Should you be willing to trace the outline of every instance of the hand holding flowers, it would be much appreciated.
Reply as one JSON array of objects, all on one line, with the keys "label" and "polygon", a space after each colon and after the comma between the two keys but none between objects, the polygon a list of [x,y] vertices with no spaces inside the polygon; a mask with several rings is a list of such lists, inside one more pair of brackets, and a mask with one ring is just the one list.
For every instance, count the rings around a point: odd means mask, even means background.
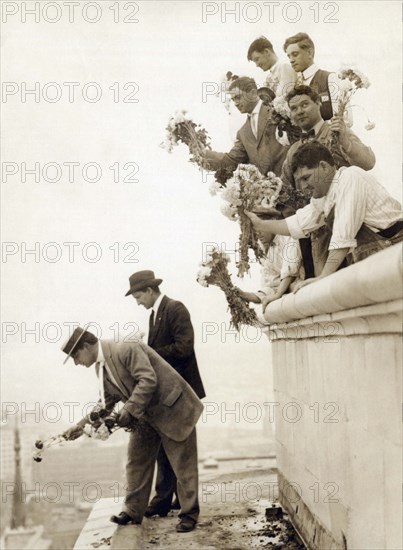
[{"label": "hand holding flowers", "polygon": [[249,307],[241,296],[239,291],[233,284],[227,266],[230,261],[228,256],[214,248],[212,252],[207,255],[206,259],[202,264],[197,276],[197,280],[201,286],[207,287],[211,285],[217,286],[223,290],[227,299],[228,304],[231,315],[231,323],[239,332],[241,325],[251,325],[253,326],[257,324],[257,320],[255,312]]}]

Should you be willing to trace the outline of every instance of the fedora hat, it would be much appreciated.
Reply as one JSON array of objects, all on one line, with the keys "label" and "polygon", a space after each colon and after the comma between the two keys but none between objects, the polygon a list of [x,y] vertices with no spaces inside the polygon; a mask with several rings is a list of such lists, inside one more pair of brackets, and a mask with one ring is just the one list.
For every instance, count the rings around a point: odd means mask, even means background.
[{"label": "fedora hat", "polygon": [[154,272],[150,270],[144,270],[135,273],[129,277],[130,288],[125,296],[132,294],[135,292],[143,290],[148,287],[156,287],[160,285],[163,280],[155,278]]},{"label": "fedora hat", "polygon": [[87,324],[84,328],[76,327],[71,335],[67,340],[62,346],[61,350],[68,355],[67,356],[62,364],[64,365],[70,357],[81,339],[86,332]]}]

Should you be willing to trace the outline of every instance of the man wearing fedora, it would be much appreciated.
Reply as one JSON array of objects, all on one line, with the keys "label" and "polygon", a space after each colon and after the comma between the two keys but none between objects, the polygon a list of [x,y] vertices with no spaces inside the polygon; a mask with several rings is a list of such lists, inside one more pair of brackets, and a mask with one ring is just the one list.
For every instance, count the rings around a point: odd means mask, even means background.
[{"label": "man wearing fedora", "polygon": [[[194,349],[194,333],[189,312],[183,304],[162,294],[159,289],[162,279],[155,278],[154,272],[150,270],[145,270],[134,273],[129,279],[130,287],[125,296],[132,295],[138,304],[148,309],[152,309],[149,322],[148,345],[152,348],[180,374],[192,388],[200,399],[206,396],[198,367]],[[176,489],[177,479],[163,446],[161,446],[157,458],[158,469],[155,489],[156,493],[145,513],[146,518],[157,515],[162,517],[166,516],[171,508],[176,506],[171,504]]]},{"label": "man wearing fedora", "polygon": [[[177,532],[186,532],[194,529],[199,515],[197,450],[195,425],[202,412],[203,405],[192,389],[164,359],[142,341],[126,343],[100,340],[86,329],[77,327],[62,349],[77,365],[90,366],[96,363],[96,372],[100,382],[101,402],[110,414],[116,402],[123,401],[124,405],[117,417],[117,423],[123,427],[132,427],[128,448],[128,460],[126,468],[127,482],[127,492],[123,511],[117,516],[112,516],[110,520],[123,526],[129,523],[141,523],[150,498],[155,462],[160,445],[164,448],[178,480],[177,488],[181,504],[180,520],[176,527]],[[87,416],[63,434],[68,439],[75,439],[83,434],[83,428],[88,422]]]}]

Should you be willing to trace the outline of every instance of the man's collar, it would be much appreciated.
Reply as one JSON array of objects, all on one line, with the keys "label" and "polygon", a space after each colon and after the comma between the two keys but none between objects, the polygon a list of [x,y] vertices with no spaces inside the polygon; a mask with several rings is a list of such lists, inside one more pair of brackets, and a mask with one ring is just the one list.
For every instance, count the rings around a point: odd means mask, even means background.
[{"label": "man's collar", "polygon": [[312,129],[314,130],[315,134],[315,136],[317,136],[325,121],[321,118],[313,127]]},{"label": "man's collar", "polygon": [[103,352],[101,344],[101,343],[98,339],[98,348],[97,363],[101,363],[105,362],[105,358]]},{"label": "man's collar", "polygon": [[326,197],[330,197],[330,196],[333,192],[335,188],[336,184],[340,177],[341,172],[342,172],[345,167],[341,167],[335,171],[335,173],[328,190]]},{"label": "man's collar", "polygon": [[314,75],[319,69],[319,68],[314,62],[313,64],[303,71],[302,72],[303,79],[306,80],[314,76]]},{"label": "man's collar", "polygon": [[250,114],[250,115],[259,114],[261,106],[262,106],[262,100],[259,99],[258,103],[256,105],[253,110]]},{"label": "man's collar", "polygon": [[269,72],[275,71],[279,66],[280,65],[280,61],[278,58],[277,60],[268,71]]},{"label": "man's collar", "polygon": [[164,298],[164,294],[161,293],[155,302],[152,308],[152,309],[154,312],[155,318],[156,316],[159,308],[163,298]]},{"label": "man's collar", "polygon": [[325,121],[323,119],[319,119],[321,120],[315,124],[310,130],[302,130],[301,138],[302,140],[306,139],[310,137],[314,138],[317,136],[321,129]]}]

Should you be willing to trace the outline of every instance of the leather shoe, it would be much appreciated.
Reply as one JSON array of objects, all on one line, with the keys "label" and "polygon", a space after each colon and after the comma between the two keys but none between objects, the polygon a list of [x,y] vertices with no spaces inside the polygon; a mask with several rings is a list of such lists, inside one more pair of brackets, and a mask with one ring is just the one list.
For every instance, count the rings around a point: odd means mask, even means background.
[{"label": "leather shoe", "polygon": [[149,505],[146,510],[144,514],[145,517],[149,518],[154,516],[157,515],[161,517],[166,517],[168,514],[169,510],[165,510],[165,509],[162,510],[156,506],[150,505]]},{"label": "leather shoe", "polygon": [[119,525],[126,525],[131,523],[134,524],[140,524],[141,522],[135,520],[125,512],[121,512],[118,516],[114,515],[110,516],[110,521]]},{"label": "leather shoe", "polygon": [[179,532],[189,532],[196,528],[196,521],[193,519],[189,517],[182,517],[176,527],[176,531]]},{"label": "leather shoe", "polygon": [[179,510],[181,508],[179,500],[176,497],[173,502],[171,504],[171,510]]}]

